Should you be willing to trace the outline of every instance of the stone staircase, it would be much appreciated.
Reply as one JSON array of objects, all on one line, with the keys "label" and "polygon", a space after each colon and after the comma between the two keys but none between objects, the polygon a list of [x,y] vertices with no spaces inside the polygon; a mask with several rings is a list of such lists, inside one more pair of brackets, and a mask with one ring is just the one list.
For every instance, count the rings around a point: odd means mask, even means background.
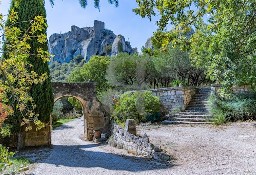
[{"label": "stone staircase", "polygon": [[196,94],[193,97],[191,101],[185,110],[174,115],[169,117],[169,119],[164,121],[164,123],[171,124],[210,124],[213,122],[210,122],[211,115],[209,113],[208,105],[208,101],[207,101],[210,95],[211,91],[212,90],[208,87],[203,87],[205,88],[200,88],[198,89]]}]

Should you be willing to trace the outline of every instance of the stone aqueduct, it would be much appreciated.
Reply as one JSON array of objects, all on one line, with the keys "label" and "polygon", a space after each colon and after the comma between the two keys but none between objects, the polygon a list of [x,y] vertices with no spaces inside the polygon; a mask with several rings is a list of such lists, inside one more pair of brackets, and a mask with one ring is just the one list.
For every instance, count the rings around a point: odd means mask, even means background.
[{"label": "stone aqueduct", "polygon": [[80,102],[82,106],[83,110],[84,122],[84,139],[89,141],[93,139],[94,133],[94,131],[108,132],[109,124],[109,119],[104,112],[102,107],[99,101],[97,100],[96,95],[96,89],[95,84],[91,82],[87,83],[64,83],[56,82],[52,84],[54,97],[54,101],[56,101],[62,97],[71,96],[77,98]]}]

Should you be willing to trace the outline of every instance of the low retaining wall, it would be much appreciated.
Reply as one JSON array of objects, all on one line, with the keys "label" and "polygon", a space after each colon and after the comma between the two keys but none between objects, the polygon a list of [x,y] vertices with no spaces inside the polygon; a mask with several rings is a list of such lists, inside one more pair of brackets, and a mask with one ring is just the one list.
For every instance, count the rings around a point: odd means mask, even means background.
[{"label": "low retaining wall", "polygon": [[196,91],[196,89],[194,88],[184,88],[180,87],[174,88],[170,87],[172,88],[165,88],[153,89],[151,90],[154,95],[159,97],[161,102],[166,109],[170,112],[174,111],[175,110],[184,110],[187,106],[191,100]]}]

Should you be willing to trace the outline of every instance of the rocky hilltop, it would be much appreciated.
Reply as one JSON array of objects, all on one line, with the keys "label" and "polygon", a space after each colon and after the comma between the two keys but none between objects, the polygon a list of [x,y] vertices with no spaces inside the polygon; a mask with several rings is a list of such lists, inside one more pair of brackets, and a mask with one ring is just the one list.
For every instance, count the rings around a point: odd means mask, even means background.
[{"label": "rocky hilltop", "polygon": [[136,52],[136,49],[132,48],[129,42],[124,40],[126,39],[121,35],[115,35],[111,30],[105,29],[105,23],[100,21],[94,20],[94,27],[88,27],[80,28],[76,26],[71,26],[71,31],[63,34],[58,34],[56,33],[50,36],[49,41],[49,50],[52,55],[54,55],[51,61],[56,61],[60,63],[69,62],[74,58],[81,56],[85,59],[86,63],[92,55],[108,55],[110,56],[118,54],[120,52],[126,52],[130,54]]}]

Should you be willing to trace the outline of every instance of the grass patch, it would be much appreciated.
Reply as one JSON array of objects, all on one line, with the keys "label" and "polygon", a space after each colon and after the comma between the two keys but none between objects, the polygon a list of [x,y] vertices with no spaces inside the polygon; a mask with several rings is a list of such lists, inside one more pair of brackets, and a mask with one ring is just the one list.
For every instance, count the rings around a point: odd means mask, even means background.
[{"label": "grass patch", "polygon": [[54,129],[60,126],[73,120],[75,118],[62,118],[64,119],[59,119],[55,122],[52,124],[53,129]]}]

